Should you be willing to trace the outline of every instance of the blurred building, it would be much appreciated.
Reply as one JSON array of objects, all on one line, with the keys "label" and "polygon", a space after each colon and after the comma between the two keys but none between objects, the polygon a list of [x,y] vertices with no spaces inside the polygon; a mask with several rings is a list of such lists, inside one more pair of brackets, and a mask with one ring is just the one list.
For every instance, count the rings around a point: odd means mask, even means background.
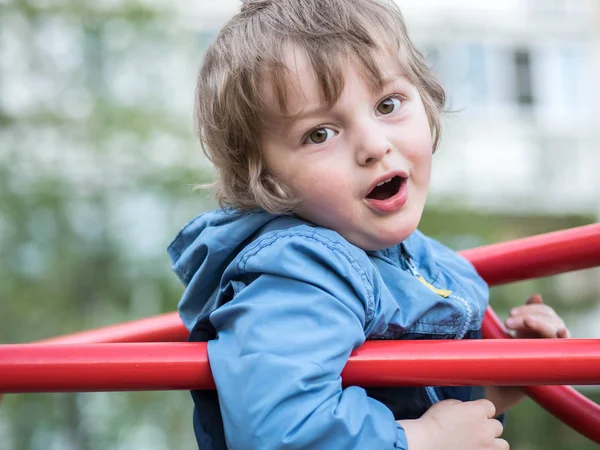
[{"label": "blurred building", "polygon": [[448,114],[443,146],[434,169],[432,195],[441,204],[446,198],[459,197],[475,207],[509,211],[600,214],[600,179],[596,176],[600,163],[600,133],[598,126],[600,91],[597,81],[600,77],[600,2],[584,0],[515,0],[503,2],[474,2],[466,0],[418,2],[400,0],[414,39],[428,56],[450,97],[449,108],[457,112]]},{"label": "blurred building", "polygon": [[[406,17],[412,38],[427,56],[446,89],[450,100],[441,149],[435,159],[431,199],[438,206],[460,202],[474,207],[506,212],[585,213],[600,215],[600,179],[597,174],[600,163],[600,87],[597,81],[600,77],[600,2],[592,0],[510,0],[503,2],[480,2],[469,0],[397,0]],[[214,33],[222,23],[239,9],[240,0],[228,0],[219,2],[197,2],[192,12],[188,3],[180,3],[188,24],[193,27],[203,26],[205,36]]]}]

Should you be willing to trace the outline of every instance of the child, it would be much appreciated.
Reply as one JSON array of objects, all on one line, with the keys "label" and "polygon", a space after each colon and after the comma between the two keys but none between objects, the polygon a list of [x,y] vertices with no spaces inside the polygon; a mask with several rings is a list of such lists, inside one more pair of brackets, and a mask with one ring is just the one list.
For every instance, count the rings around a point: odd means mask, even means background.
[{"label": "child", "polygon": [[[203,148],[218,170],[217,197],[224,209],[196,217],[181,231],[169,248],[175,271],[187,287],[180,304],[180,315],[191,332],[190,341],[206,341],[217,392],[193,391],[195,431],[200,449],[438,449],[457,450],[508,449],[497,416],[523,396],[519,388],[488,388],[484,390],[467,387],[408,387],[365,389],[354,386],[342,388],[340,374],[351,352],[369,339],[480,339],[481,321],[488,302],[488,287],[467,261],[417,230],[428,192],[432,155],[438,143],[444,92],[409,39],[400,11],[385,0],[246,0],[241,12],[226,24],[208,50],[198,79],[197,120]],[[568,333],[561,319],[535,295],[512,315],[507,324],[518,336],[565,337]]]}]

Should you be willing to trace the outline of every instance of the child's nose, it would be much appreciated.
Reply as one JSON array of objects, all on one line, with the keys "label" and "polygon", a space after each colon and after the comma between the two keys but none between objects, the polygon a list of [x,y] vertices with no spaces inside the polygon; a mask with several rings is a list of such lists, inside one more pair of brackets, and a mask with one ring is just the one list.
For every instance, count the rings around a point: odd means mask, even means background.
[{"label": "child's nose", "polygon": [[357,148],[357,161],[359,165],[366,166],[371,165],[379,161],[392,151],[392,144],[386,136],[382,134],[376,135],[371,134],[362,139]]}]

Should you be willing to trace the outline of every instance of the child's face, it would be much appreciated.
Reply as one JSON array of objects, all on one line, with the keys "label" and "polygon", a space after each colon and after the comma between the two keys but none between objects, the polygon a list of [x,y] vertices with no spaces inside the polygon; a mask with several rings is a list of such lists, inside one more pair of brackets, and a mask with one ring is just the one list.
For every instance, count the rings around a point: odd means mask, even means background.
[{"label": "child's face", "polygon": [[[348,64],[343,92],[332,108],[328,108],[321,98],[321,91],[305,55],[291,47],[286,62],[291,74],[287,105],[291,118],[285,116],[279,111],[272,89],[265,82],[264,91],[270,110],[269,122],[273,125],[261,135],[261,146],[267,167],[281,181],[291,188],[302,199],[296,214],[318,225],[335,230],[350,242],[365,250],[376,250],[396,245],[408,237],[416,228],[420,220],[427,196],[431,171],[432,145],[431,131],[423,104],[417,89],[398,71],[397,66],[390,58],[379,58],[386,84],[381,92],[377,91],[352,64]],[[375,184],[392,179],[378,188]]]}]

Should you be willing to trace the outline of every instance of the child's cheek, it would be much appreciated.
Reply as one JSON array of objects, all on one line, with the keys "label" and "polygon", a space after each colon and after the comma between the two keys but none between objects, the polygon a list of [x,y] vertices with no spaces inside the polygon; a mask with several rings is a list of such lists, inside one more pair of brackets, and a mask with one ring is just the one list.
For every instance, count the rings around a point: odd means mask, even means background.
[{"label": "child's cheek", "polygon": [[428,182],[430,177],[433,152],[431,138],[427,135],[420,134],[415,136],[410,147],[408,154],[411,164],[414,177],[416,179],[420,182]]},{"label": "child's cheek", "polygon": [[312,202],[326,206],[333,206],[343,201],[342,199],[347,195],[348,187],[345,183],[344,177],[340,176],[330,169],[329,171],[323,171],[305,178],[303,182],[306,194],[306,198]]}]

